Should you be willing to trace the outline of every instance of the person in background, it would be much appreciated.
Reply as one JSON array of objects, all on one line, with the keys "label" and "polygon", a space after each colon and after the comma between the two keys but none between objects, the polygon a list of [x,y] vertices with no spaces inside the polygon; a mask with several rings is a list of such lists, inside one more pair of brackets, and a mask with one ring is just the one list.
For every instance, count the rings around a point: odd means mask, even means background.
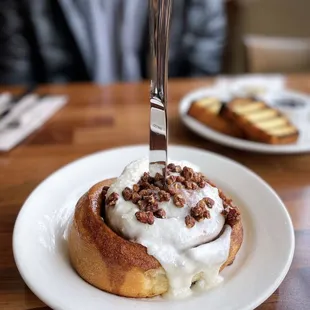
[{"label": "person in background", "polygon": [[[148,56],[149,50],[148,27],[148,0],[31,0],[1,0],[0,12],[0,84],[59,83],[78,81],[92,81],[98,83],[112,83],[118,81],[135,81],[148,77]],[[224,7],[224,0],[174,0],[171,19],[169,62],[169,76],[176,77],[215,75],[221,71],[221,60],[225,42],[226,21]]]}]

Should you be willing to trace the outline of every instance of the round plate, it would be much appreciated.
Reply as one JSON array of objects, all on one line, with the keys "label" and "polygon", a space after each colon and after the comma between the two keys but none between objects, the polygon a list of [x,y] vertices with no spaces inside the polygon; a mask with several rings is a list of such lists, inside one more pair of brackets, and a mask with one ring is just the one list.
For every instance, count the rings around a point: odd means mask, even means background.
[{"label": "round plate", "polygon": [[[264,153],[278,153],[289,154],[306,152],[310,151],[310,97],[300,93],[286,90],[274,92],[269,92],[256,96],[258,99],[265,100],[269,105],[274,106],[286,114],[298,129],[300,133],[299,139],[296,143],[284,145],[273,145],[255,142],[232,137],[214,130],[196,120],[187,114],[188,109],[193,101],[204,97],[213,96],[219,98],[220,100],[227,101],[231,98],[231,93],[223,91],[223,89],[217,88],[202,88],[194,91],[185,96],[180,102],[179,111],[180,116],[184,124],[193,131],[203,137],[223,145],[239,149]],[[295,104],[289,104],[289,102],[293,102]]]},{"label": "round plate", "polygon": [[253,309],[270,296],[280,284],[288,271],[292,260],[294,249],[294,231],[287,210],[277,195],[266,183],[251,171],[237,163],[216,154],[192,148],[173,146],[169,148],[169,157],[178,160],[187,160],[201,167],[201,171],[232,197],[241,210],[244,228],[244,241],[233,265],[225,269],[222,273],[224,280],[219,286],[209,291],[181,300],[165,300],[161,298],[147,299],[132,299],[119,297],[99,290],[82,280],[71,267],[68,256],[66,237],[66,230],[77,200],[92,185],[100,180],[120,175],[125,165],[134,160],[148,154],[148,146],[132,146],[96,153],[76,161],[57,171],[40,184],[29,197],[20,211],[14,228],[13,247],[15,260],[22,277],[33,292],[53,309],[80,309],[153,310],[168,309],[173,310],[198,309],[205,305],[210,309],[225,310],[236,310]]}]

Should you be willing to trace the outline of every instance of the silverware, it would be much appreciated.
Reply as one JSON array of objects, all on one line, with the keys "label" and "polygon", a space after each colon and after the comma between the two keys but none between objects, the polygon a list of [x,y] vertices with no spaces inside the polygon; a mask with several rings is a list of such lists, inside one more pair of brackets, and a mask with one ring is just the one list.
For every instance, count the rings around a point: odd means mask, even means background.
[{"label": "silverware", "polygon": [[0,114],[0,120],[9,114],[25,97],[34,92],[37,87],[37,85],[35,84],[31,84],[19,95],[13,97],[12,100],[8,103],[8,107],[3,111]]},{"label": "silverware", "polygon": [[168,131],[167,124],[167,87],[168,65],[168,50],[169,28],[172,0],[149,0],[150,18],[150,28],[152,72],[150,94],[150,130],[149,153],[149,170],[151,174],[158,165],[163,169],[164,176],[166,176]]},{"label": "silverware", "polygon": [[19,95],[14,97],[10,102],[8,107],[5,111],[0,114],[0,131],[8,129],[13,129],[18,128],[21,124],[23,118],[33,109],[36,104],[46,97],[46,95],[39,95],[33,92],[36,87],[34,86],[29,86],[23,93]]}]

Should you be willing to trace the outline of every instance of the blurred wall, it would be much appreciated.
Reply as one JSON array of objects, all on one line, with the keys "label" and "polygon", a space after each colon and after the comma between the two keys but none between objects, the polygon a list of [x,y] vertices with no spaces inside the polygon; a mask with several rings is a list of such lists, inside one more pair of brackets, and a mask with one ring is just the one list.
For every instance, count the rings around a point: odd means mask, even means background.
[{"label": "blurred wall", "polygon": [[242,40],[244,35],[251,34],[286,37],[306,37],[310,38],[310,0],[227,0],[227,10],[229,17],[229,34],[230,38],[228,44],[224,68],[224,72],[229,73],[237,73],[244,72],[246,67],[245,62],[245,49]]},{"label": "blurred wall", "polygon": [[241,6],[243,7],[244,29],[245,32],[252,33],[266,34],[276,36],[292,36],[305,37],[310,36],[310,20],[309,16],[310,12],[310,0],[251,0],[245,1],[244,0],[240,2],[246,2]]}]

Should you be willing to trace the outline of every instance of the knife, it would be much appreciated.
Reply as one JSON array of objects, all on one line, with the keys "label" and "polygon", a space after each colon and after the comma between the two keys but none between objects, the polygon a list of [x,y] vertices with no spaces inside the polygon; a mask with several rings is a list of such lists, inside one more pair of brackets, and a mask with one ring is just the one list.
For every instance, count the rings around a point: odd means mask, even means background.
[{"label": "knife", "polygon": [[31,84],[20,94],[16,96],[13,96],[11,100],[7,103],[7,107],[0,113],[0,120],[9,114],[19,103],[23,102],[23,99],[30,94],[34,92],[37,87],[37,84]]},{"label": "knife", "polygon": [[168,48],[169,26],[171,11],[171,6],[172,0],[149,0],[150,14],[150,33],[151,41],[152,63],[152,73],[150,95],[150,130],[149,153],[149,173],[154,174],[158,166],[162,169],[164,177],[166,176],[167,156],[168,133],[167,122],[167,86],[168,70],[167,66],[168,60]]}]

